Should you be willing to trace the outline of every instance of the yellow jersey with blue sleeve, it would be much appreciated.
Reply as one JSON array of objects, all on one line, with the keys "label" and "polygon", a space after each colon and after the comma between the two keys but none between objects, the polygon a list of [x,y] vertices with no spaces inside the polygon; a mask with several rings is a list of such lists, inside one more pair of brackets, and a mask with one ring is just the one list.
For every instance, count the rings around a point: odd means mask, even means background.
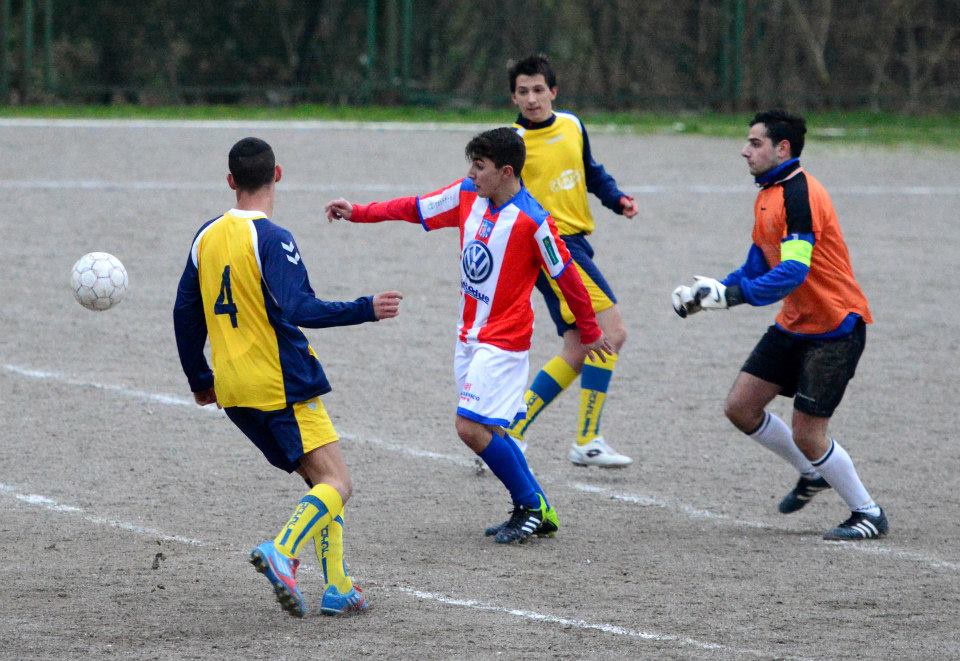
[{"label": "yellow jersey with blue sleeve", "polygon": [[526,148],[526,160],[521,174],[524,184],[532,195],[554,218],[560,235],[591,234],[595,228],[595,222],[587,201],[587,192],[595,194],[607,208],[622,214],[621,198],[627,195],[618,188],[616,181],[592,156],[587,132],[581,120],[573,113],[557,111],[549,120],[537,123],[531,122],[520,115],[513,127],[524,140]]},{"label": "yellow jersey with blue sleeve", "polygon": [[[327,302],[316,298],[292,233],[270,221],[263,212],[233,209],[204,224],[195,236],[178,289],[174,312],[174,327],[182,366],[194,393],[214,386],[219,404],[224,407],[248,407],[266,411],[275,410],[322,395],[331,389],[321,365],[299,326],[314,328],[349,325],[375,320],[371,296],[348,302]],[[212,371],[202,351],[209,336]]]}]

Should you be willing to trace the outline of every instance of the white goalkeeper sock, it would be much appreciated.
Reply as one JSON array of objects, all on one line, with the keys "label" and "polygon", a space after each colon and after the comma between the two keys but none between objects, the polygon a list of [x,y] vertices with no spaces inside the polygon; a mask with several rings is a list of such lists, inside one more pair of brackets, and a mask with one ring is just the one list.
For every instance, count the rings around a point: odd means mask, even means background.
[{"label": "white goalkeeper sock", "polygon": [[810,480],[817,480],[821,475],[809,460],[804,455],[793,441],[792,432],[785,422],[775,414],[765,411],[763,420],[758,429],[749,435],[753,439],[793,465],[803,477]]},{"label": "white goalkeeper sock", "polygon": [[881,510],[872,499],[860,479],[849,455],[843,447],[832,438],[830,448],[820,459],[812,463],[840,496],[852,511],[862,512],[872,516],[878,516]]}]

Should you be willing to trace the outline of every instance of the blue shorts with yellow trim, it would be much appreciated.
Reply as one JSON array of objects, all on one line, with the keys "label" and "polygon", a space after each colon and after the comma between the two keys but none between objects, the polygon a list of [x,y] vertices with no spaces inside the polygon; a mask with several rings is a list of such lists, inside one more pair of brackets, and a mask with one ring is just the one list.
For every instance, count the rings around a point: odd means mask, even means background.
[{"label": "blue shorts with yellow trim", "polygon": [[[612,290],[597,266],[593,261],[594,251],[584,234],[562,236],[575,265],[588,292],[595,313],[601,312],[614,306],[618,302]],[[550,314],[556,326],[558,335],[562,336],[568,331],[576,328],[574,317],[554,280],[542,270],[535,285],[542,294]]]},{"label": "blue shorts with yellow trim", "polygon": [[228,407],[223,409],[229,418],[260,450],[271,464],[290,473],[296,470],[303,455],[319,447],[340,440],[338,435],[320,398],[316,397],[306,401],[295,403],[279,410],[266,411],[244,407]]}]

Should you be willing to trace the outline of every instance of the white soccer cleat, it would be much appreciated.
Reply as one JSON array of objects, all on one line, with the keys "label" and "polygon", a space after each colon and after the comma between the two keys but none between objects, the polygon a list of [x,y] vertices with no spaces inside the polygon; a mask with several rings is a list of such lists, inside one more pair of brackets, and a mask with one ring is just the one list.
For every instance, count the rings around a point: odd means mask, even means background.
[{"label": "white soccer cleat", "polygon": [[619,453],[606,443],[601,435],[584,445],[578,445],[574,443],[569,452],[568,457],[571,462],[578,466],[596,466],[604,468],[617,468],[626,467],[634,462],[631,458]]}]

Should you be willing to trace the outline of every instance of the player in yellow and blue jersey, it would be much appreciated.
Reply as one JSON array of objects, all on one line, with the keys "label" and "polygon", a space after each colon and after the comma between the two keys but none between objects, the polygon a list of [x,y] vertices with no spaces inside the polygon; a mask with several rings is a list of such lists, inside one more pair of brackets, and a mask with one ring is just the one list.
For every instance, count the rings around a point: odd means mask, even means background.
[{"label": "player in yellow and blue jersey", "polygon": [[[344,506],[351,494],[352,482],[337,442],[339,438],[319,396],[332,390],[314,351],[299,327],[318,328],[358,324],[398,316],[401,294],[391,291],[346,302],[328,302],[316,298],[292,233],[271,221],[276,185],[283,173],[269,144],[257,138],[243,138],[230,149],[227,182],[236,193],[237,206],[203,225],[195,236],[178,289],[174,313],[174,326],[181,363],[197,404],[222,406],[231,421],[254,442],[271,464],[290,473],[297,471],[311,488],[274,539],[261,543],[250,552],[250,562],[269,579],[284,610],[297,617],[308,611],[296,581],[299,553],[313,539],[326,585],[319,609],[329,615],[364,610],[368,603],[347,572],[343,557]],[[208,365],[203,350],[209,336],[213,368]]]},{"label": "player in yellow and blue jersey", "polygon": [[626,339],[626,330],[612,289],[593,260],[594,252],[586,237],[594,231],[595,223],[588,205],[587,192],[595,194],[605,207],[630,219],[637,214],[637,206],[632,197],[621,191],[616,182],[592,156],[587,131],[578,117],[571,113],[554,111],[552,105],[557,95],[556,74],[546,57],[535,54],[516,63],[509,69],[510,95],[521,112],[513,128],[525,139],[527,158],[522,181],[533,196],[552,216],[588,292],[600,326],[616,353],[602,361],[585,353],[569,306],[557,286],[543,272],[537,283],[563,342],[561,353],[546,363],[526,392],[527,417],[515,423],[508,431],[522,449],[526,449],[525,434],[541,411],[580,376],[581,389],[578,426],[573,444],[568,454],[570,461],[581,466],[622,467],[632,463],[632,459],[614,450],[600,433],[600,424],[608,389],[619,353]]}]

